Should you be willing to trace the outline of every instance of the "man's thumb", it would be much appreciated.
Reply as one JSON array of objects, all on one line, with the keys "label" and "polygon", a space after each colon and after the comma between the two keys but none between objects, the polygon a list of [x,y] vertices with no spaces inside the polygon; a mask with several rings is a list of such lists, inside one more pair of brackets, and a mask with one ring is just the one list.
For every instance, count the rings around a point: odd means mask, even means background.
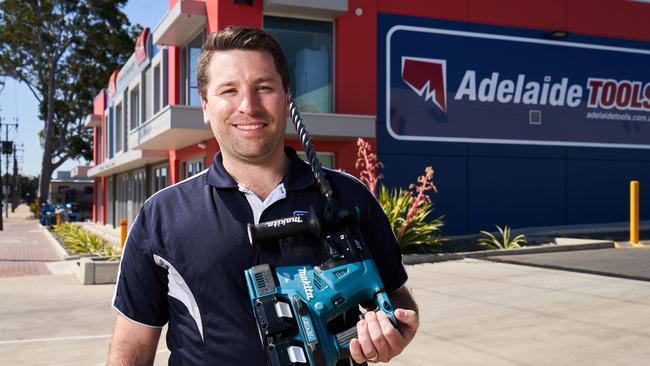
[{"label": "man's thumb", "polygon": [[411,310],[401,309],[396,309],[395,314],[396,317],[399,322],[404,325],[408,328],[412,330],[417,329],[418,325],[418,315],[415,311]]}]

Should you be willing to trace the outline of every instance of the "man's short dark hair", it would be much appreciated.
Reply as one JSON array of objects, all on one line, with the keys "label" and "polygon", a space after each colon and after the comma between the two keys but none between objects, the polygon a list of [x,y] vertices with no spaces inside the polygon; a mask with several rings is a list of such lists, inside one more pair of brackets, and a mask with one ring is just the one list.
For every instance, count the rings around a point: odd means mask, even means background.
[{"label": "man's short dark hair", "polygon": [[237,27],[231,26],[221,30],[210,34],[202,47],[201,53],[198,60],[196,73],[197,77],[197,84],[200,95],[203,99],[206,99],[207,91],[207,86],[210,80],[208,69],[211,58],[215,51],[240,50],[263,51],[269,52],[273,58],[276,70],[281,77],[284,91],[288,92],[290,82],[287,61],[282,48],[278,42],[269,34],[261,29],[244,27]]}]

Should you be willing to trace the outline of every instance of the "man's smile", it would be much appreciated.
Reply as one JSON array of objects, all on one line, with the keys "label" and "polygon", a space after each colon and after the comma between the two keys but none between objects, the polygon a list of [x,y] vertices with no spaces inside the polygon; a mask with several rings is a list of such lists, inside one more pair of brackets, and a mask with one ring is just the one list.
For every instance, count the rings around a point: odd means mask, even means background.
[{"label": "man's smile", "polygon": [[263,128],[263,127],[267,124],[259,122],[261,123],[253,123],[239,124],[235,124],[234,126],[242,130],[254,130]]}]

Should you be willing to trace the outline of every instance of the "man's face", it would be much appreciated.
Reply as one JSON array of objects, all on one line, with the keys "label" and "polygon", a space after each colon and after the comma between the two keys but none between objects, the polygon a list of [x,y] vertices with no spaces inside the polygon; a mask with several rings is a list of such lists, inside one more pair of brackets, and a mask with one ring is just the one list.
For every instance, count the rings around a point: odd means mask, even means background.
[{"label": "man's face", "polygon": [[205,124],[209,123],[218,142],[224,159],[233,159],[252,164],[263,164],[282,157],[284,153],[283,147],[284,135],[288,113],[288,96],[284,91],[280,75],[275,69],[273,57],[267,52],[242,50],[230,50],[226,51],[217,51],[212,55],[208,69],[209,79],[205,99],[201,99]]}]

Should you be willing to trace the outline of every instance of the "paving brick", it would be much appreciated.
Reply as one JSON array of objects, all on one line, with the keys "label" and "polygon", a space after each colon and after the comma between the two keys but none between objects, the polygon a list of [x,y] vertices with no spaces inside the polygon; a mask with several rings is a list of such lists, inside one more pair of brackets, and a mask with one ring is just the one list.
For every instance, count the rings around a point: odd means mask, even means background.
[{"label": "paving brick", "polygon": [[59,261],[59,257],[46,236],[45,229],[40,226],[36,220],[17,220],[6,220],[4,224],[4,230],[0,232],[0,277],[30,276],[33,275],[45,275],[50,273],[45,264],[46,262]]}]

